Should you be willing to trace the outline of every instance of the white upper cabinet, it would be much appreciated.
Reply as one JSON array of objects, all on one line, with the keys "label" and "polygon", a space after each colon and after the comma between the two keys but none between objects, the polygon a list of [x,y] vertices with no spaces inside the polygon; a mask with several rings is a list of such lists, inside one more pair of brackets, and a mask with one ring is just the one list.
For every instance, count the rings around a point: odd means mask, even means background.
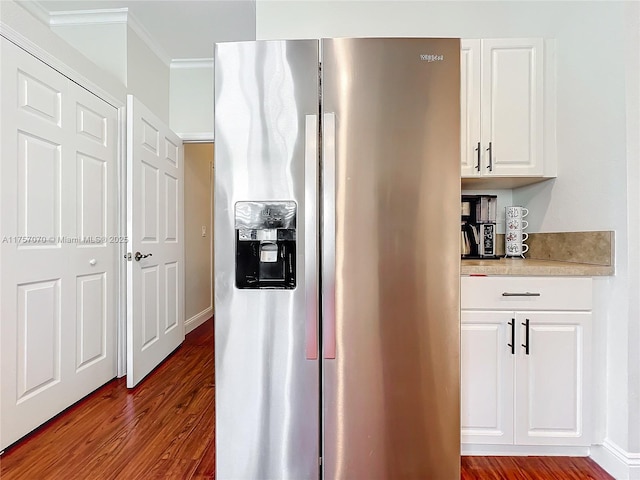
[{"label": "white upper cabinet", "polygon": [[481,103],[480,86],[481,72],[480,61],[481,53],[480,48],[481,40],[462,40],[461,51],[461,160],[463,177],[479,176],[482,170],[481,161]]},{"label": "white upper cabinet", "polygon": [[545,169],[544,126],[545,113],[544,86],[544,43],[542,39],[528,38],[524,39],[497,39],[463,40],[461,56],[461,159],[462,178],[513,177],[536,177],[553,176],[548,174],[551,169]]}]

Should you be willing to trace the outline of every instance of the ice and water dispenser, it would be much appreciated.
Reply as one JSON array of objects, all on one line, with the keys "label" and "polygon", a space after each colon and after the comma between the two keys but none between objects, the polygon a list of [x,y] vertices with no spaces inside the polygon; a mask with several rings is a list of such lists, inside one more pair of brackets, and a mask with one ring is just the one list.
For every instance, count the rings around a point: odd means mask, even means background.
[{"label": "ice and water dispenser", "polygon": [[236,265],[236,287],[240,289],[295,289],[296,283],[296,203],[292,201],[267,201],[263,202],[244,201],[235,203]]}]

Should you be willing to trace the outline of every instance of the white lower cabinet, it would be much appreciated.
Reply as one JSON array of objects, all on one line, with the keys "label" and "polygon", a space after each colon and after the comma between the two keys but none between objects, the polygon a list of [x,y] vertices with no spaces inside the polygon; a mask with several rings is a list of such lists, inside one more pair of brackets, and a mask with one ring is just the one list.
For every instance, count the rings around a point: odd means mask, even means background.
[{"label": "white lower cabinet", "polygon": [[507,345],[510,333],[508,325],[512,318],[511,312],[488,311],[461,311],[461,435],[463,443],[513,444],[514,438],[514,360]]},{"label": "white lower cabinet", "polygon": [[462,277],[461,346],[461,436],[463,444],[542,446],[585,446],[590,444],[588,387],[590,378],[591,278]]}]

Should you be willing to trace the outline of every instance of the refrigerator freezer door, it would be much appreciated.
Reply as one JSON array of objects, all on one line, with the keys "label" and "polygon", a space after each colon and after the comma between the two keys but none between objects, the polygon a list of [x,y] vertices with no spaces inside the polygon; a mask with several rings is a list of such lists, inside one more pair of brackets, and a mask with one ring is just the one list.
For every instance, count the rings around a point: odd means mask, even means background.
[{"label": "refrigerator freezer door", "polygon": [[[323,467],[325,479],[459,479],[459,279],[460,145],[459,40],[449,39],[330,39],[322,41],[323,113],[334,113],[335,132],[324,132],[324,138],[335,136],[335,191],[325,190],[335,202],[334,208],[325,209],[323,223],[335,225],[334,238],[325,238],[323,250],[335,251],[334,265],[321,267],[326,273],[335,268],[334,278],[323,278],[323,314],[335,315],[335,340],[325,335],[324,346],[335,344],[335,352],[323,352]],[[331,118],[322,127],[331,128]]]},{"label": "refrigerator freezer door", "polygon": [[[306,206],[305,181],[315,185],[317,180],[305,178],[305,158],[314,155],[305,144],[305,130],[313,129],[313,116],[318,116],[318,41],[270,41],[216,44],[215,69],[215,348],[216,408],[216,479],[317,479],[319,474],[319,363],[313,359],[315,337],[307,334],[313,320],[307,323],[306,296],[312,297],[317,275],[304,269],[314,267],[315,245],[305,245],[315,234],[306,231],[308,220],[316,221],[314,207]],[[234,213],[237,202],[275,202],[293,201],[297,206],[296,255],[297,283],[295,289],[239,289],[234,286],[236,231],[234,227]],[[260,262],[274,260],[268,251]],[[315,283],[307,289],[307,280]]]}]

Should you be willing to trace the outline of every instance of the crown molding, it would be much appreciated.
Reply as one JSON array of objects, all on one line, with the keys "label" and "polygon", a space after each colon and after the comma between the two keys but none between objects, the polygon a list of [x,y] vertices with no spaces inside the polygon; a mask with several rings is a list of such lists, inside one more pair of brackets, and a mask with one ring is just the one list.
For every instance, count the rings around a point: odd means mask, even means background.
[{"label": "crown molding", "polygon": [[191,59],[173,59],[170,65],[171,69],[212,69],[214,65],[214,61],[213,58],[195,58]]},{"label": "crown molding", "polygon": [[62,11],[51,12],[49,15],[49,26],[55,26],[80,25],[113,24],[127,23],[129,14],[127,7],[123,8],[86,10]]},{"label": "crown molding", "polygon": [[52,68],[102,99],[117,109],[124,107],[124,103],[118,98],[117,93],[113,94],[69,66],[20,32],[0,20],[0,37],[6,38],[9,41]]},{"label": "crown molding", "polygon": [[42,5],[40,1],[21,1],[16,3],[23,8],[44,24],[49,26],[49,13]]},{"label": "crown molding", "polygon": [[171,62],[170,56],[162,49],[134,15],[126,7],[122,8],[106,9],[82,10],[49,12],[42,6],[41,2],[36,1],[34,2],[21,2],[22,6],[30,5],[28,11],[45,23],[51,27],[56,26],[72,26],[92,25],[125,24],[132,29],[145,44],[166,66],[170,66]]}]

